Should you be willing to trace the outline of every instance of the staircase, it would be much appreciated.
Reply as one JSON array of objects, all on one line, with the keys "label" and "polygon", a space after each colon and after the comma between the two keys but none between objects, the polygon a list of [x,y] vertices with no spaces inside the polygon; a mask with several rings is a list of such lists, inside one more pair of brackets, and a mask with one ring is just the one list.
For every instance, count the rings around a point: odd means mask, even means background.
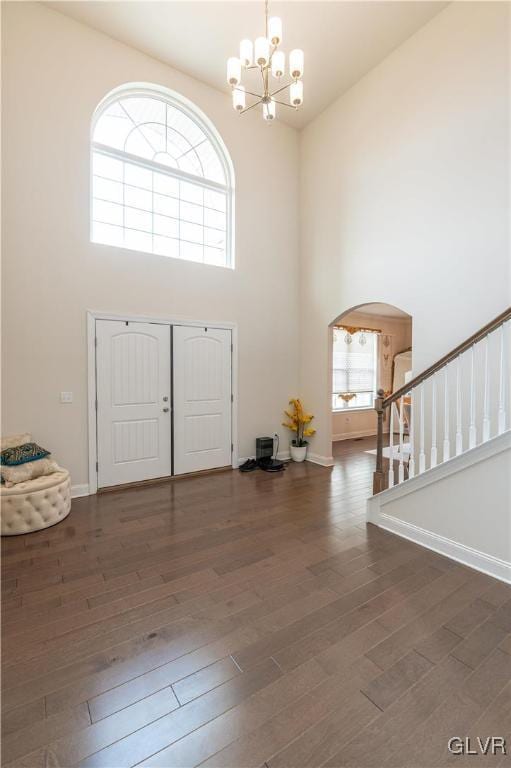
[{"label": "staircase", "polygon": [[386,398],[380,389],[375,402],[378,423],[376,467],[373,477],[373,496],[368,503],[368,521],[378,525],[511,583],[511,452],[509,362],[511,358],[509,324],[511,312],[509,308],[404,386]]}]

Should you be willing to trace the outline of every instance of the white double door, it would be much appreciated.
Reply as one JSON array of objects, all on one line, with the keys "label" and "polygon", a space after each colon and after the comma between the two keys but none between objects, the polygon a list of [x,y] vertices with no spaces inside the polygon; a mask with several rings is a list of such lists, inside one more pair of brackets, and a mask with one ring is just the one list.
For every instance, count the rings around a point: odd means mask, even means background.
[{"label": "white double door", "polygon": [[151,323],[96,320],[97,446],[99,488],[231,465],[231,331],[223,329],[190,327]]}]

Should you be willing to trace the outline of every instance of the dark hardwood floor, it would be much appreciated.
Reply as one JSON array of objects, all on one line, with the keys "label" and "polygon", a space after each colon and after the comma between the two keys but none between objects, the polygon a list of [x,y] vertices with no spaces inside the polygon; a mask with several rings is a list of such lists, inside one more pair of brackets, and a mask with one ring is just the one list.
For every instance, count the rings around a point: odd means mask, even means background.
[{"label": "dark hardwood floor", "polygon": [[374,457],[364,452],[375,445],[372,438],[336,445],[336,466],[331,470],[310,464],[292,465],[281,475],[231,472],[180,480],[74,500],[71,515],[60,524],[43,532],[2,539],[3,597],[3,766],[15,767],[122,766],[297,768],[352,766],[423,767],[505,764],[503,755],[452,756],[446,747],[450,737],[504,736],[511,752],[511,587],[462,566],[365,523],[365,500],[371,488]]}]

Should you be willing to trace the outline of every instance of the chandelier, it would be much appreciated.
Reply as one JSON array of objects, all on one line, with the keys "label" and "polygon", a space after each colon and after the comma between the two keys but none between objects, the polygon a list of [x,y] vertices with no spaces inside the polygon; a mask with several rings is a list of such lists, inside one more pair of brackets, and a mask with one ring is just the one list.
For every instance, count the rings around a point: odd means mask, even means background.
[{"label": "chandelier", "polygon": [[[227,62],[227,82],[231,86],[234,109],[242,114],[262,103],[263,118],[271,122],[276,116],[276,104],[297,109],[303,102],[303,85],[302,78],[304,66],[304,52],[299,49],[292,50],[289,55],[289,81],[284,83],[286,59],[285,54],[279,47],[282,41],[282,20],[278,17],[268,17],[268,0],[265,0],[265,36],[256,38],[254,45],[250,39],[243,39],[240,44],[240,57],[230,57]],[[259,70],[262,82],[261,86],[262,94],[245,88],[241,83],[243,70]],[[246,104],[246,94],[255,98],[252,104]],[[279,94],[283,99],[288,88],[288,102],[275,98]]]}]

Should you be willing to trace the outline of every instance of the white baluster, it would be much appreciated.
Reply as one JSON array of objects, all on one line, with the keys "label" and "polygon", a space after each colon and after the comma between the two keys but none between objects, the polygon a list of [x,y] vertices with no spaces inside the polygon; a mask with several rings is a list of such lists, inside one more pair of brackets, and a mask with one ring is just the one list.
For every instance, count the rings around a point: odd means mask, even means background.
[{"label": "white baluster", "polygon": [[410,411],[409,434],[409,451],[408,474],[409,479],[415,477],[414,439],[414,427],[415,419],[414,415],[413,394],[413,389],[410,393]]},{"label": "white baluster", "polygon": [[485,346],[484,375],[484,398],[483,417],[482,440],[484,442],[490,439],[490,381],[489,358],[489,338],[487,335],[484,342]]},{"label": "white baluster", "polygon": [[506,365],[505,342],[505,324],[502,324],[500,331],[500,365],[499,388],[498,428],[498,435],[502,434],[506,428],[506,406],[505,402],[506,394]]},{"label": "white baluster", "polygon": [[450,457],[449,420],[449,399],[448,376],[448,367],[447,364],[444,368],[444,429],[443,452],[443,462],[447,461]]},{"label": "white baluster", "polygon": [[424,472],[426,467],[424,446],[425,430],[424,405],[424,381],[420,386],[420,416],[419,420],[420,434],[419,463],[419,474]]},{"label": "white baluster", "polygon": [[470,352],[470,364],[471,368],[470,383],[470,415],[469,438],[469,449],[474,448],[476,444],[477,437],[476,433],[475,412],[475,345],[472,345]]},{"label": "white baluster", "polygon": [[437,418],[436,405],[437,383],[437,378],[435,373],[432,379],[432,420],[431,443],[431,457],[430,466],[434,468],[437,464]]},{"label": "white baluster", "polygon": [[394,403],[391,403],[390,408],[390,422],[389,445],[389,463],[388,488],[392,488],[394,484],[394,457],[393,453],[394,423]]},{"label": "white baluster", "polygon": [[399,403],[399,464],[398,479],[398,483],[402,483],[404,480],[404,474],[403,451],[403,397],[401,397]]},{"label": "white baluster", "polygon": [[456,439],[455,443],[456,447],[456,455],[460,455],[463,450],[462,425],[462,407],[461,384],[461,356],[458,356],[456,363]]}]

